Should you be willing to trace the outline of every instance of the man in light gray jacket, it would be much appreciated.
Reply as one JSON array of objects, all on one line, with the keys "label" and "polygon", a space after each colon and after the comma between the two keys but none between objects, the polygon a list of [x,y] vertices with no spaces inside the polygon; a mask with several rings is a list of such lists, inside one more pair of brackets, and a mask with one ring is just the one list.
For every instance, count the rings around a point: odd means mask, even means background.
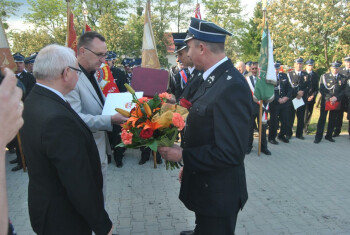
[{"label": "man in light gray jacket", "polygon": [[85,122],[92,132],[99,152],[101,163],[101,168],[103,176],[103,193],[106,197],[106,176],[108,163],[107,158],[107,151],[110,146],[107,134],[107,131],[112,131],[112,124],[120,124],[128,119],[119,114],[111,115],[102,115],[102,112],[105,99],[101,89],[94,75],[95,73],[105,61],[107,54],[107,48],[104,37],[96,32],[88,32],[80,37],[78,44],[78,53],[77,57],[80,69],[82,70],[77,83],[75,89],[65,96],[71,106]]}]

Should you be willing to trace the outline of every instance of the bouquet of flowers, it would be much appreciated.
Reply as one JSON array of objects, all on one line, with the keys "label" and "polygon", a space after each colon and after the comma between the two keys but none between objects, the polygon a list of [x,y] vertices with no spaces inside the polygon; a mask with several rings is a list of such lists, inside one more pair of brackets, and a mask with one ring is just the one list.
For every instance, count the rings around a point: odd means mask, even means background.
[{"label": "bouquet of flowers", "polygon": [[[117,146],[129,148],[138,148],[142,146],[148,147],[156,152],[158,146],[165,146],[169,147],[173,145],[179,132],[185,127],[185,120],[188,114],[188,110],[185,108],[175,104],[165,103],[171,98],[171,94],[166,93],[157,94],[152,98],[143,97],[138,99],[135,94],[135,92],[132,87],[127,84],[124,84],[126,88],[132,95],[132,102],[135,103],[135,107],[129,112],[125,110],[117,108],[116,111],[129,118],[122,126],[122,131],[121,136],[122,142]],[[166,161],[166,169],[170,169],[179,168],[178,163]]]}]

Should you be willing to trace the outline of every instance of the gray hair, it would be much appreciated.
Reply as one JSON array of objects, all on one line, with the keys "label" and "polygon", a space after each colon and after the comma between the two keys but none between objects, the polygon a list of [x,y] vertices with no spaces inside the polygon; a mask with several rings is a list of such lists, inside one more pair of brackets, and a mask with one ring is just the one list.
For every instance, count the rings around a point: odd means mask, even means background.
[{"label": "gray hair", "polygon": [[33,73],[34,77],[38,80],[44,80],[49,81],[53,80],[58,77],[61,76],[64,69],[69,66],[75,67],[77,60],[75,56],[75,52],[71,49],[57,44],[51,44],[41,49],[38,54],[35,61],[33,69]]}]

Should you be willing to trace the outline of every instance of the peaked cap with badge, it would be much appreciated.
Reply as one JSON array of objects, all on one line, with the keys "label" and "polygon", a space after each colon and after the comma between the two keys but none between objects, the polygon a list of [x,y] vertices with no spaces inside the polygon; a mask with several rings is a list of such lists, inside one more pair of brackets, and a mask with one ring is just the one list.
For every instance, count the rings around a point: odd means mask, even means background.
[{"label": "peaked cap with badge", "polygon": [[226,38],[226,35],[232,36],[232,34],[226,30],[215,24],[211,22],[191,17],[191,21],[187,35],[184,41],[187,42],[188,40],[195,39],[202,41],[216,43],[224,43]]},{"label": "peaked cap with badge", "polygon": [[20,62],[24,62],[24,58],[25,58],[21,53],[17,52],[18,53],[13,54],[14,62],[17,62],[15,63]]},{"label": "peaked cap with badge", "polygon": [[172,36],[173,36],[173,40],[175,45],[175,49],[174,53],[177,53],[182,50],[186,48],[187,46],[187,45],[184,41],[186,37],[187,33],[173,33]]}]

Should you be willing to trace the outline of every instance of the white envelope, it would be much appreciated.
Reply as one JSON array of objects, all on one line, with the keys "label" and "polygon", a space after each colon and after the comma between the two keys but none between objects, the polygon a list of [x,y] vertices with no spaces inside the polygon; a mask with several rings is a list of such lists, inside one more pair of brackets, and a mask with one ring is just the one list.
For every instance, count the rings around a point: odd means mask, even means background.
[{"label": "white envelope", "polygon": [[295,98],[292,100],[293,105],[295,110],[304,105],[305,104],[302,98],[299,99]]},{"label": "white envelope", "polygon": [[[132,101],[132,96],[129,92],[125,92],[123,93],[109,93],[106,98],[104,106],[102,113],[102,115],[112,115],[116,114],[115,108],[119,108],[123,109],[127,111],[130,111],[135,105]],[[135,92],[136,97],[139,98],[143,97],[143,92]]]}]

